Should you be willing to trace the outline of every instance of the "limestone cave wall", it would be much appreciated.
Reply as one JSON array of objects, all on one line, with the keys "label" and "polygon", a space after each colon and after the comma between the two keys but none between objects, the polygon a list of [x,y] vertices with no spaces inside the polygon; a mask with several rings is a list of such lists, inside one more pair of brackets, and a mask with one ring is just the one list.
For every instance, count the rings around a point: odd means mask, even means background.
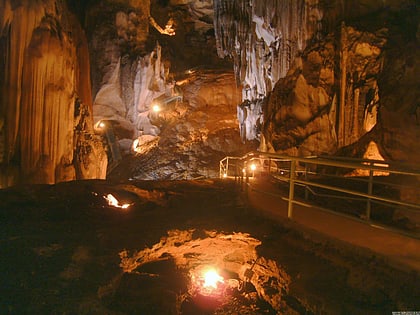
[{"label": "limestone cave wall", "polygon": [[[381,1],[371,0],[341,0],[333,1],[311,0],[251,0],[87,1],[82,3],[68,0],[22,1],[5,0],[0,3],[0,138],[1,187],[21,182],[53,183],[67,180],[89,178],[105,178],[110,151],[105,152],[103,142],[93,125],[103,121],[112,124],[115,138],[122,153],[131,152],[134,139],[169,145],[164,154],[173,154],[172,147],[178,147],[180,156],[187,152],[183,169],[192,163],[201,169],[210,168],[198,161],[209,150],[218,157],[227,152],[240,151],[237,140],[249,144],[259,140],[260,150],[298,155],[340,154],[351,156],[362,156],[372,141],[377,145],[382,156],[395,160],[415,162],[420,151],[419,136],[419,6],[416,0]],[[215,115],[209,138],[198,116]],[[215,91],[205,97],[223,99],[220,104],[203,100],[193,91]],[[152,109],[156,101],[172,111],[155,114]],[[232,123],[236,124],[240,137],[232,137]],[[225,111],[219,106],[226,106],[226,120],[216,115]],[[242,95],[238,101],[235,83]],[[177,171],[172,167],[164,175]]]},{"label": "limestone cave wall", "polygon": [[280,0],[266,1],[238,0],[232,1],[214,0],[216,41],[219,57],[232,57],[237,80],[243,91],[243,102],[238,108],[239,125],[243,140],[260,139],[260,150],[298,155],[339,154],[362,157],[371,141],[377,145],[382,156],[390,159],[415,163],[420,150],[417,142],[419,130],[417,116],[419,79],[413,77],[418,67],[419,53],[418,31],[419,27],[419,6],[417,1],[373,1],[364,0],[330,1],[294,1]]},{"label": "limestone cave wall", "polygon": [[106,167],[106,159],[101,142],[93,133],[91,93],[90,87],[89,60],[86,38],[77,19],[68,9],[64,1],[2,1],[0,5],[0,83],[1,93],[0,97],[1,145],[0,162],[2,166],[1,186],[5,186],[23,181],[29,183],[52,183],[74,179],[93,178],[103,178]]}]

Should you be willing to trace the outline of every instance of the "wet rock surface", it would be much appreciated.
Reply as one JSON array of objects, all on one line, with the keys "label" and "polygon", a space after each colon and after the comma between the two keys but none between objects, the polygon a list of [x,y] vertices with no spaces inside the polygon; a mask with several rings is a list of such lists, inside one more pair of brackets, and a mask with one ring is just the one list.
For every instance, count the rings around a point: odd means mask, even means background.
[{"label": "wet rock surface", "polygon": [[[247,206],[240,191],[233,183],[210,180],[204,181],[189,181],[153,182],[145,181],[117,182],[88,180],[58,184],[15,187],[0,191],[1,245],[0,249],[2,281],[0,307],[5,314],[69,314],[255,314],[383,314],[398,310],[418,310],[418,275],[391,268],[383,259],[372,254],[323,237],[311,231],[303,230],[290,222],[274,221],[263,216]],[[222,267],[225,284],[250,278],[249,286],[239,289],[225,287],[224,296],[194,295],[191,272],[210,263]],[[116,197],[120,205],[129,204],[128,208],[110,206],[105,198],[109,193]]]}]

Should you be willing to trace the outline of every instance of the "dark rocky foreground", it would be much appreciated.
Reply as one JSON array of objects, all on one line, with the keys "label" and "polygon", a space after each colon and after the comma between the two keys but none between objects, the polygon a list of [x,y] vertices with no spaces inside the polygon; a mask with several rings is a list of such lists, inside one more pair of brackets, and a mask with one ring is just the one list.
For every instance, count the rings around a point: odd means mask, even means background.
[{"label": "dark rocky foreground", "polygon": [[[272,220],[265,218],[246,205],[240,191],[230,182],[210,181],[190,181],[110,183],[106,181],[77,181],[53,185],[33,185],[0,190],[0,270],[2,277],[0,289],[0,314],[7,314],[389,314],[393,311],[420,310],[419,275],[391,268],[384,260],[369,252],[354,248],[304,230],[290,222]],[[203,265],[215,263],[220,268],[225,281],[220,291],[204,295],[192,278]],[[105,197],[110,193],[121,203],[131,204],[127,209],[109,206]]]}]

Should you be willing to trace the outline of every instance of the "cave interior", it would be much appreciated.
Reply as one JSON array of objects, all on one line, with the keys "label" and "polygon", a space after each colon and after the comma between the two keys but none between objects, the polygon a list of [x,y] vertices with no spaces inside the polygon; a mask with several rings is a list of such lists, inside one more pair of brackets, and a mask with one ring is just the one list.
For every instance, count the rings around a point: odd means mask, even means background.
[{"label": "cave interior", "polygon": [[[420,255],[420,227],[420,7],[418,0],[260,0],[42,0],[3,0],[0,4],[0,266],[4,279],[0,294],[0,314],[377,314],[420,311]],[[312,205],[332,209],[370,225],[388,225],[390,234],[409,235],[399,253],[383,255],[367,245],[354,245],[291,219],[291,212],[280,217],[276,209],[289,207],[284,199],[270,200],[276,194],[310,200]],[[349,237],[357,233],[350,223],[342,226],[332,219],[330,225]],[[390,240],[376,236],[379,249],[392,245]],[[308,175],[313,176],[312,186],[299,187]],[[338,193],[326,195],[327,185],[341,188]],[[350,189],[366,199],[347,198]],[[284,182],[298,183],[295,193]],[[225,166],[226,156],[235,162]],[[382,205],[392,199],[391,206]]]}]

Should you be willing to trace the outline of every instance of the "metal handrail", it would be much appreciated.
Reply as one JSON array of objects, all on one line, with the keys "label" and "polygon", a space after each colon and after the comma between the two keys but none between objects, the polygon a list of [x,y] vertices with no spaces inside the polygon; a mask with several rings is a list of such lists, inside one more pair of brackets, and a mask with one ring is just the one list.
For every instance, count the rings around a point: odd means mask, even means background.
[{"label": "metal handrail", "polygon": [[[292,219],[293,215],[293,205],[296,204],[308,206],[314,206],[295,197],[295,185],[302,186],[305,188],[305,201],[307,198],[307,193],[311,191],[310,187],[323,189],[328,191],[346,194],[341,199],[366,200],[366,206],[365,221],[370,224],[372,203],[381,204],[385,204],[388,206],[399,206],[411,212],[420,213],[420,204],[406,201],[396,198],[381,196],[373,193],[374,184],[380,184],[373,179],[376,172],[391,174],[395,174],[420,178],[420,166],[416,165],[405,165],[388,161],[324,156],[299,157],[283,155],[273,153],[259,152],[253,152],[248,153],[241,157],[232,157],[228,156],[220,161],[220,177],[231,177],[232,172],[228,167],[233,164],[230,160],[240,161],[242,170],[238,171],[237,163],[233,173],[235,178],[240,177],[241,183],[245,180],[247,187],[249,183],[249,178],[254,178],[254,171],[250,171],[249,166],[252,162],[259,161],[260,167],[257,173],[260,174],[264,173],[267,168],[268,173],[272,175],[277,173],[280,169],[283,173],[281,180],[288,183],[289,193],[288,197],[281,198],[288,201],[288,218]],[[367,191],[360,191],[349,189],[343,186],[326,184],[313,181],[307,176],[320,178],[325,176],[332,175],[331,172],[322,174],[311,171],[309,171],[309,167],[314,168],[325,167],[332,168],[328,171],[341,169],[350,170],[362,170],[367,171],[368,176],[359,180],[367,184]],[[277,163],[286,163],[286,166],[278,167]],[[339,194],[333,196],[336,198],[340,198]],[[392,186],[392,183],[380,183],[385,184]],[[396,229],[389,227],[390,231]],[[418,235],[413,236],[420,239]],[[336,178],[341,176],[333,175]],[[276,164],[275,168],[271,164]],[[268,164],[264,162],[268,160]]]}]

